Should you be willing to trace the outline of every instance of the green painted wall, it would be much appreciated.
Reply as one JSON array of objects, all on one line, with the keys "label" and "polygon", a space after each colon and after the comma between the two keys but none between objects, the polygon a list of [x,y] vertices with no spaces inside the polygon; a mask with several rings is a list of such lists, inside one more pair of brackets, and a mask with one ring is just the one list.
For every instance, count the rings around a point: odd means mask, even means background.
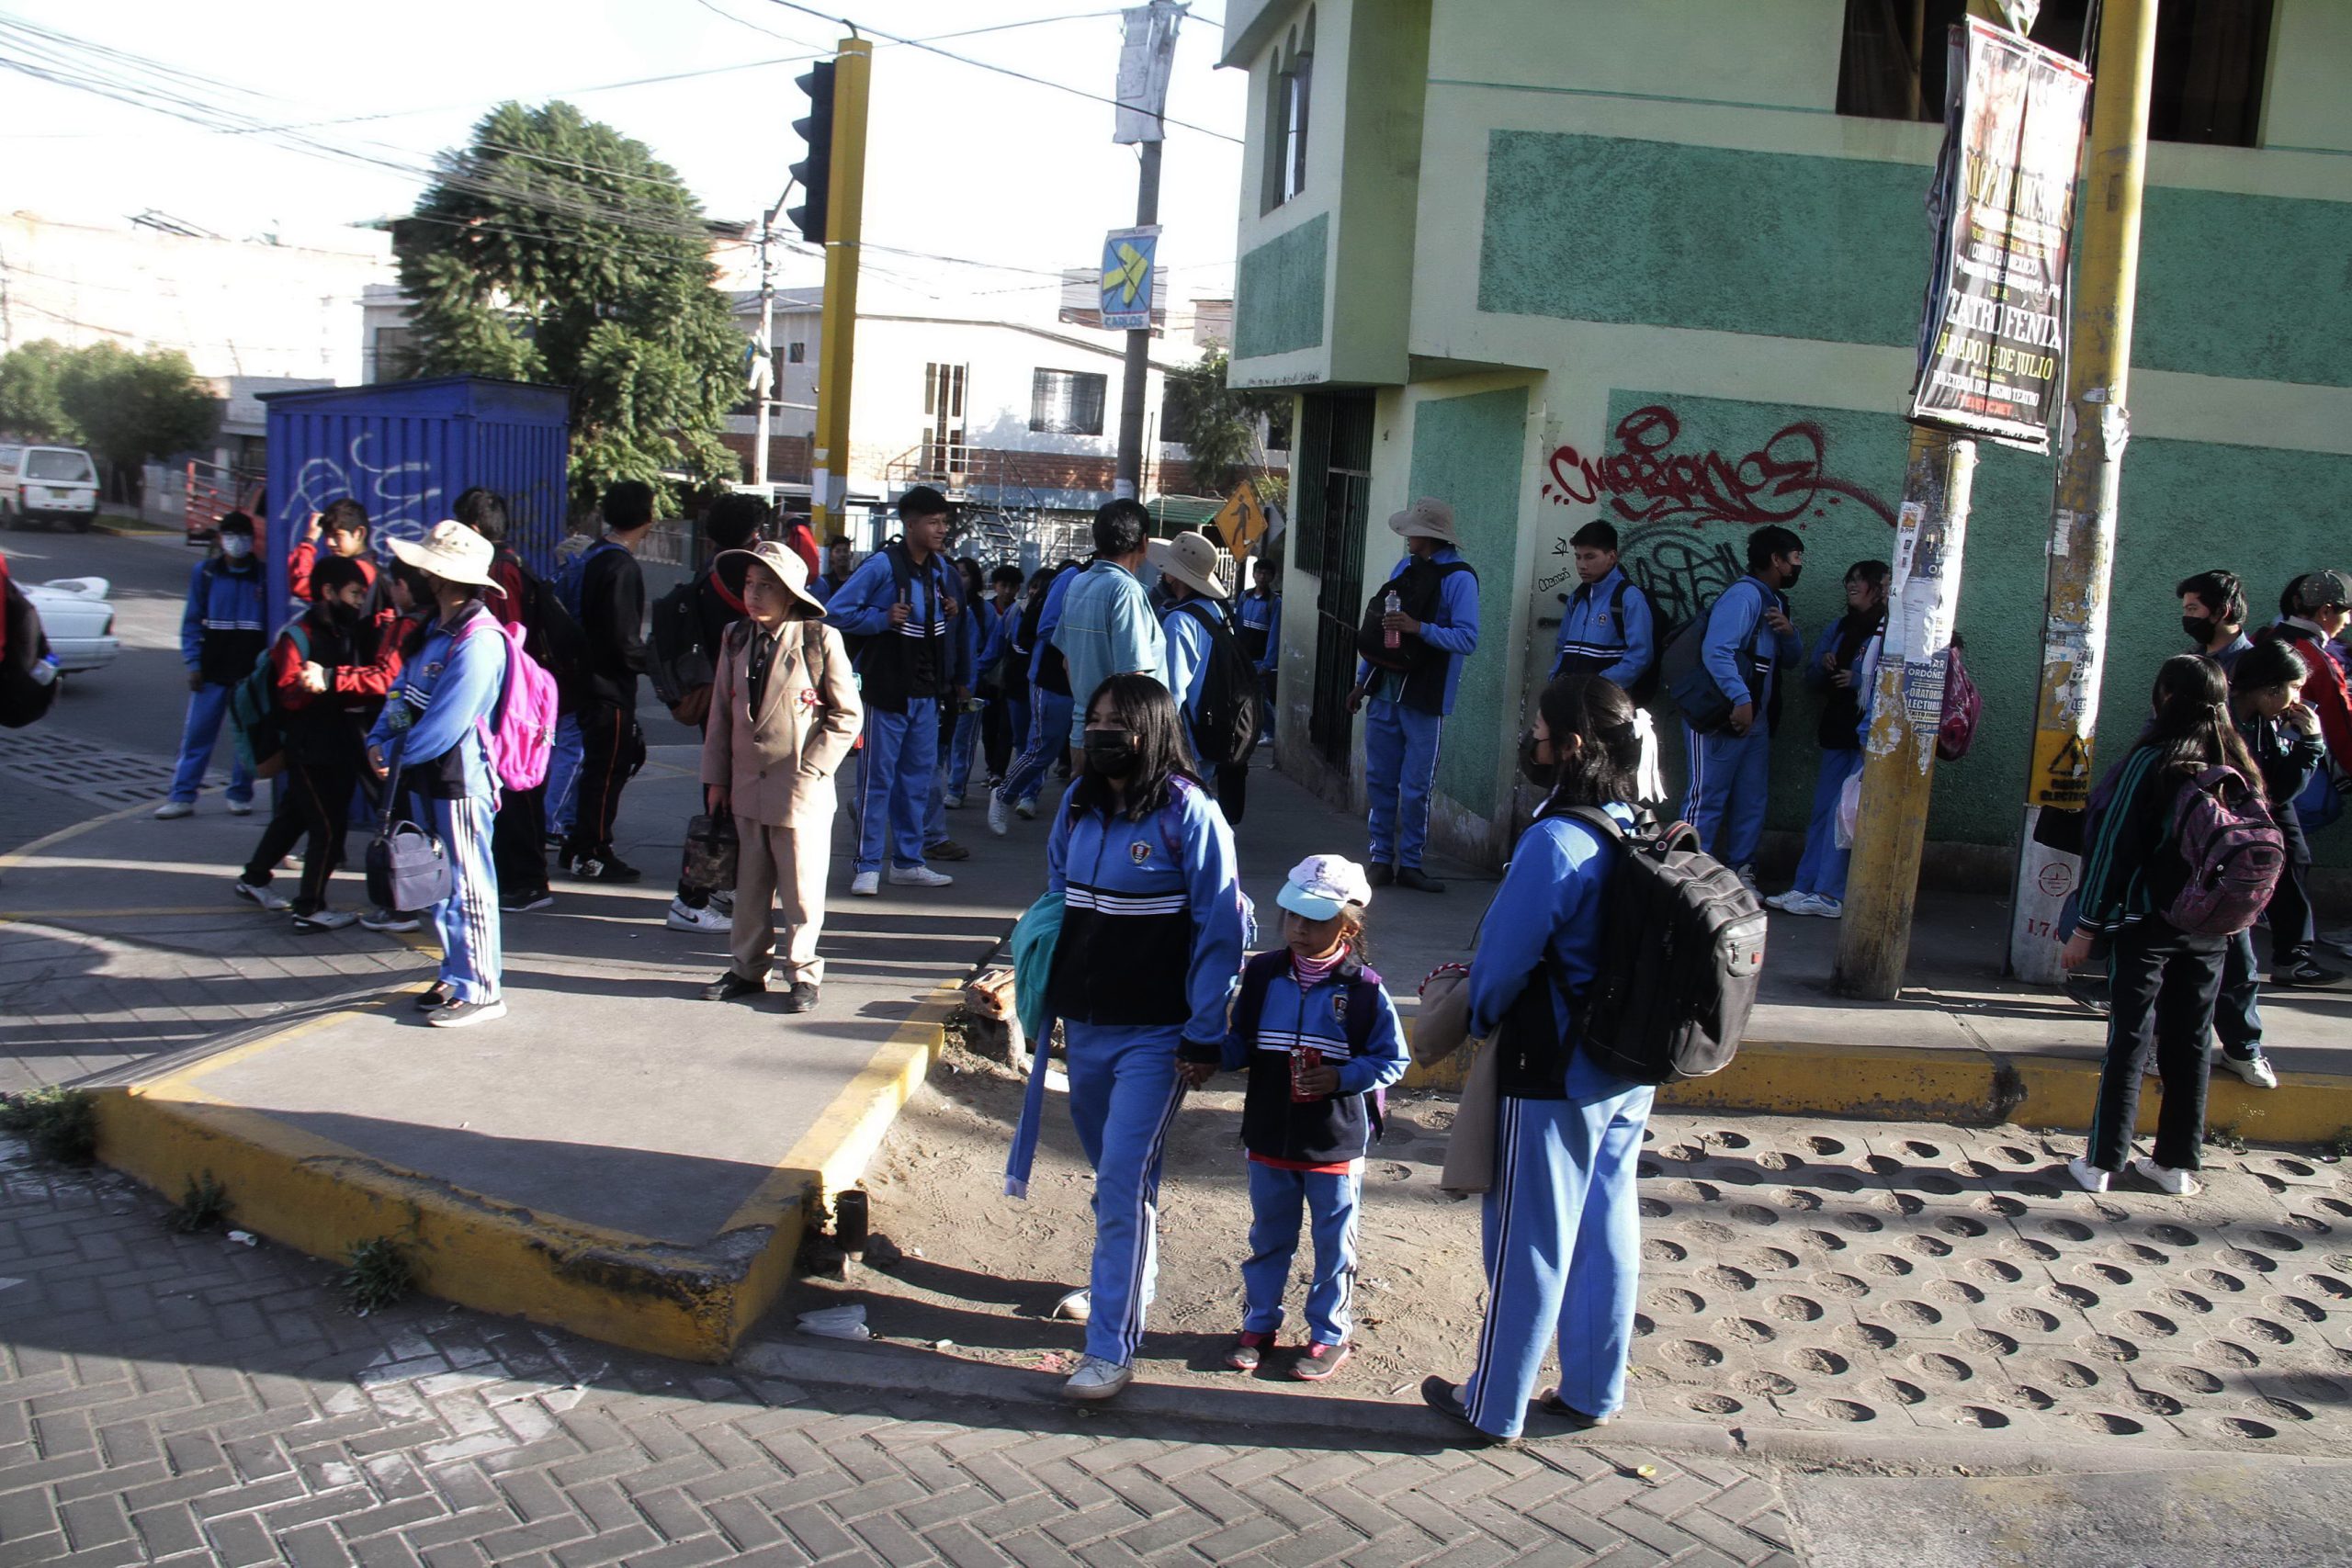
[{"label": "green painted wall", "polygon": [[[2127,448],[2098,754],[2102,767],[2136,734],[2155,666],[2183,647],[2173,583],[2197,570],[2227,567],[2246,579],[2257,625],[2267,619],[2289,577],[2341,558],[2340,498],[2352,485],[2352,457],[2141,438]],[[2050,460],[1983,445],[1967,541],[1958,623],[1971,671],[1984,692],[1986,714],[1969,758],[1939,770],[1928,832],[1937,840],[2007,843],[2020,817],[2039,661],[2052,468]],[[1892,512],[1901,489],[1906,426],[1894,415],[1697,398],[1620,389],[1610,395],[1611,423],[1653,404],[1669,407],[1680,423],[1671,452],[1744,457],[1797,421],[1819,428],[1824,475],[1868,490]],[[1792,597],[1807,647],[1842,610],[1842,573],[1853,560],[1888,558],[1893,529],[1860,500],[1826,498],[1794,518],[1807,543],[1806,572]],[[1539,552],[1597,515],[1617,522],[1631,558],[1664,541],[1677,561],[1727,545],[1742,559],[1747,522],[1639,525],[1602,505],[1546,504]],[[1773,750],[1771,827],[1803,830],[1815,773],[1817,704],[1810,692],[1792,683]],[[2352,864],[2352,835],[2323,834],[2314,842],[2324,863]],[[1416,481],[1421,467],[1421,429],[1416,428]],[[1466,726],[1449,729],[1448,747],[1459,744]]]},{"label": "green painted wall", "polygon": [[[1513,577],[1530,393],[1525,387],[1419,402],[1413,423],[1409,494],[1441,497],[1453,507],[1464,555],[1479,571],[1481,645],[1462,680],[1454,711],[1447,722],[1437,775],[1437,788],[1483,816],[1490,812],[1506,733],[1515,729],[1514,696],[1494,673],[1504,666],[1513,604]],[[1393,536],[1378,523],[1367,558],[1367,581],[1394,563]]]},{"label": "green painted wall", "polygon": [[1319,346],[1323,343],[1329,224],[1329,214],[1320,214],[1244,254],[1238,264],[1234,358],[1244,360]]},{"label": "green painted wall", "polygon": [[[1920,204],[1928,171],[1907,164],[1761,152],[1589,135],[1497,130],[1491,132],[1478,297],[1481,310],[1600,321],[1662,325],[1870,344],[1908,344],[1916,340],[1930,243]],[[2352,387],[2352,308],[2347,308],[2346,256],[2352,256],[2352,204],[2158,187],[2148,192],[2134,363],[2138,367],[2232,378]]]}]

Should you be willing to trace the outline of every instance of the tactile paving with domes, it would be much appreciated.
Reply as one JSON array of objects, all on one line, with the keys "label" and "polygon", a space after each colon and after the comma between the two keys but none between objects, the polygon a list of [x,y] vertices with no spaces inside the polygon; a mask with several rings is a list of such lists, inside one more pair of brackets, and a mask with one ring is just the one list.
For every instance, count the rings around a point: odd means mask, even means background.
[{"label": "tactile paving with domes", "polygon": [[1640,1157],[1643,1269],[1628,1414],[1861,1433],[2012,1434],[2041,1443],[2102,1439],[2261,1452],[2333,1453],[2352,1435],[2352,1165],[2302,1154],[2207,1147],[2201,1195],[2168,1198],[2127,1173],[2103,1196],[2081,1191],[2064,1168],[2083,1139],[2026,1131],[1842,1122],[1828,1132],[1796,1120],[1654,1117]]}]

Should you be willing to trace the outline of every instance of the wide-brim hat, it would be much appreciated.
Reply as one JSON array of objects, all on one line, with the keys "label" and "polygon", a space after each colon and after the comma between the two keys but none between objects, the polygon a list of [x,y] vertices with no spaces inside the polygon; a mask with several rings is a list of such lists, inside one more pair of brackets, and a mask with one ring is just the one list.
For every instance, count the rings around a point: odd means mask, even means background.
[{"label": "wide-brim hat", "polygon": [[1196,530],[1183,533],[1170,540],[1150,540],[1147,550],[1150,559],[1162,574],[1211,599],[1222,601],[1229,597],[1230,591],[1224,581],[1221,564],[1227,558],[1223,549],[1204,534]]},{"label": "wide-brim hat", "polygon": [[1432,538],[1451,546],[1458,546],[1453,511],[1448,503],[1434,498],[1424,497],[1417,500],[1408,507],[1393,514],[1388,521],[1392,531],[1407,538],[1418,536]]},{"label": "wide-brim hat", "polygon": [[487,588],[503,597],[505,591],[490,574],[495,550],[489,541],[471,528],[453,519],[437,523],[419,541],[390,540],[391,550],[400,561],[443,581]]},{"label": "wide-brim hat", "polygon": [[756,561],[773,572],[795,599],[821,616],[826,605],[808,592],[807,564],[780,542],[764,539],[751,547],[723,550],[714,558],[714,568],[727,586],[741,599],[751,563]]}]

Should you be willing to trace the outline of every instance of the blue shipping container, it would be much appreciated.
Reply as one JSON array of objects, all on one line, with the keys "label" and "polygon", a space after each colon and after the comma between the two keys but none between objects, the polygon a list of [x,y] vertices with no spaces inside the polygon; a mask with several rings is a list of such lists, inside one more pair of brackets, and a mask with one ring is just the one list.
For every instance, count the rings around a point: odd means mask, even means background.
[{"label": "blue shipping container", "polygon": [[567,389],[474,377],[454,377],[345,388],[312,389],[262,394],[267,412],[268,580],[272,624],[281,624],[288,613],[285,559],[311,513],[348,496],[368,509],[379,557],[392,538],[414,540],[448,515],[458,495],[477,485],[497,491],[508,506],[511,544],[536,572],[547,577],[566,530],[570,395]]}]

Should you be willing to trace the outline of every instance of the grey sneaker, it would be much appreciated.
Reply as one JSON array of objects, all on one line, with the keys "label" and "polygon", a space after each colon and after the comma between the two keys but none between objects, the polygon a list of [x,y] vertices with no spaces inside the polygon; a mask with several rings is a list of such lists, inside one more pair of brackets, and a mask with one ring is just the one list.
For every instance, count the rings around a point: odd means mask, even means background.
[{"label": "grey sneaker", "polygon": [[308,914],[295,914],[292,918],[292,928],[300,934],[317,934],[345,929],[357,922],[359,916],[350,911],[322,908]]},{"label": "grey sneaker", "polygon": [[1073,1401],[1089,1402],[1107,1400],[1116,1395],[1132,1381],[1133,1368],[1088,1354],[1082,1356],[1078,1367],[1064,1385],[1063,1396]]},{"label": "grey sneaker", "polygon": [[413,917],[403,913],[378,908],[372,908],[358,917],[358,923],[366,930],[395,933],[408,933],[419,931],[419,921]]},{"label": "grey sneaker", "polygon": [[257,906],[268,912],[284,912],[291,907],[289,901],[275,892],[266,884],[254,884],[241,878],[232,885],[235,896]]},{"label": "grey sneaker", "polygon": [[154,819],[168,820],[187,818],[194,815],[195,807],[192,802],[175,800],[169,800],[155,808],[152,815]]},{"label": "grey sneaker", "polygon": [[430,1026],[447,1029],[466,1027],[476,1023],[493,1021],[504,1017],[507,1010],[502,997],[485,1001],[453,1000],[428,1014],[426,1021]]}]

